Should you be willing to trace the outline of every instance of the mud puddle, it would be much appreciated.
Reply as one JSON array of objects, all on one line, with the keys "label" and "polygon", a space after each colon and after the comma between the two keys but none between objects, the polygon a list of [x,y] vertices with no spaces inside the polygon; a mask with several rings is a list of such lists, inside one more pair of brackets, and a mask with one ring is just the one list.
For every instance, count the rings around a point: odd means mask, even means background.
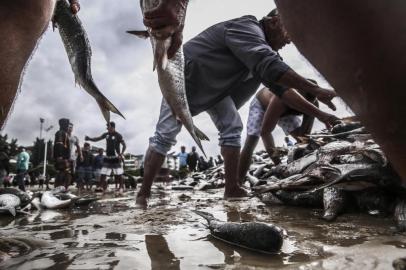
[{"label": "mud puddle", "polygon": [[[0,256],[0,269],[175,269],[340,269],[391,269],[392,260],[406,255],[406,239],[405,234],[396,233],[393,222],[389,219],[376,218],[358,214],[341,216],[335,223],[327,223],[319,218],[320,210],[289,207],[267,207],[254,198],[245,201],[231,202],[222,200],[222,189],[201,192],[154,189],[150,208],[146,211],[135,208],[134,192],[127,192],[123,197],[116,197],[112,194],[107,194],[100,200],[88,206],[56,211],[49,210],[26,217],[20,216],[16,219],[0,216],[0,236],[42,240],[46,242],[46,247],[34,248],[21,254],[14,253],[10,256]],[[211,237],[205,226],[205,221],[190,211],[196,208],[211,213],[220,220],[235,221],[256,221],[274,223],[286,230],[286,237],[281,253],[272,255],[259,254],[226,244]]]}]

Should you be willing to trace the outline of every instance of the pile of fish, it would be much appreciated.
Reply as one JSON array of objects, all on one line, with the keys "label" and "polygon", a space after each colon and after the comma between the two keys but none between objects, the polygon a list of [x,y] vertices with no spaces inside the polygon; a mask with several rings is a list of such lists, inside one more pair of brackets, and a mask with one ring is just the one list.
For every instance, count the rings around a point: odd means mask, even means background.
[{"label": "pile of fish", "polygon": [[259,152],[254,155],[252,164],[246,178],[254,194],[260,198],[266,205],[274,205],[279,204],[305,207],[324,208],[323,218],[331,221],[344,212],[357,211],[379,216],[393,215],[400,230],[406,230],[406,188],[402,185],[402,181],[393,169],[382,151],[359,122],[349,122],[338,123],[331,131],[325,131],[302,138],[303,142],[296,145],[280,155],[282,162],[275,166],[266,152]]},{"label": "pile of fish", "polygon": [[14,216],[19,213],[24,214],[29,214],[28,210],[34,209],[38,210],[47,209],[61,209],[70,207],[76,205],[86,205],[99,199],[95,197],[87,195],[85,196],[78,196],[66,191],[64,187],[59,187],[49,191],[31,193],[33,192],[24,192],[15,188],[0,188],[0,214],[10,214]]},{"label": "pile of fish", "polygon": [[172,182],[172,190],[204,190],[221,188],[225,186],[224,171],[224,165],[218,165],[218,166],[208,169],[203,172],[194,172],[187,178]]}]

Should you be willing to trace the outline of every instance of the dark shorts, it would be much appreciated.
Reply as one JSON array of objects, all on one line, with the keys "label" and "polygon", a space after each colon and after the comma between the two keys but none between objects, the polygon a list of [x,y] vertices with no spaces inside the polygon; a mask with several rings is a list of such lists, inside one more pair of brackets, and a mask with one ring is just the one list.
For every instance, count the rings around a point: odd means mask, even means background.
[{"label": "dark shorts", "polygon": [[92,167],[78,167],[77,170],[78,177],[77,182],[80,183],[89,183],[93,177],[93,171]]},{"label": "dark shorts", "polygon": [[55,162],[55,169],[60,172],[70,172],[71,165],[69,160],[67,159],[57,159]]}]

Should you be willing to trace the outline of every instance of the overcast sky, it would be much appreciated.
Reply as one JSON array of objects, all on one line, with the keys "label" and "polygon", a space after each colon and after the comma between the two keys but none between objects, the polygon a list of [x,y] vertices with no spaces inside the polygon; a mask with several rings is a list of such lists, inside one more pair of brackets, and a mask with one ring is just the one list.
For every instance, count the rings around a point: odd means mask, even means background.
[{"label": "overcast sky", "polygon": [[[82,8],[79,15],[86,29],[93,50],[92,65],[93,77],[100,90],[113,102],[125,116],[125,120],[113,114],[112,118],[116,123],[117,131],[123,134],[128,147],[128,152],[135,154],[143,154],[148,146],[148,138],[153,134],[159,111],[161,97],[156,74],[152,72],[152,51],[149,41],[141,40],[129,35],[124,31],[143,29],[141,12],[137,0],[121,0],[114,3],[110,0],[99,0],[97,1],[81,1]],[[105,124],[101,113],[94,99],[75,84],[73,75],[59,34],[49,27],[42,39],[27,68],[21,89],[5,128],[1,133],[7,133],[10,137],[17,138],[20,144],[29,145],[39,136],[40,117],[46,119],[45,126],[54,125],[48,136],[52,138],[58,126],[57,122],[60,117],[69,118],[74,124],[74,132],[83,143],[84,135],[97,136],[105,132]],[[248,1],[244,0],[193,0],[189,5],[184,35],[186,41],[192,38],[206,28],[216,23],[244,15],[254,15],[259,19],[276,6],[271,0]],[[317,79],[322,86],[329,86],[307,61],[297,51],[293,45],[289,45],[279,52],[288,64],[301,75]],[[210,137],[211,142],[202,142],[208,155],[215,155],[219,152],[217,130],[206,113],[194,117],[195,124]],[[188,149],[195,144],[187,131],[184,128],[178,138],[178,143],[173,149],[177,151],[181,145],[186,145]],[[335,99],[338,110],[338,117],[350,115],[342,101]],[[249,101],[240,111],[243,122],[247,121]],[[282,144],[283,136],[281,131],[278,127],[274,133],[277,144]],[[324,127],[316,121],[315,130]],[[101,147],[105,147],[105,141],[96,144]],[[245,128],[242,137],[245,139]]]}]

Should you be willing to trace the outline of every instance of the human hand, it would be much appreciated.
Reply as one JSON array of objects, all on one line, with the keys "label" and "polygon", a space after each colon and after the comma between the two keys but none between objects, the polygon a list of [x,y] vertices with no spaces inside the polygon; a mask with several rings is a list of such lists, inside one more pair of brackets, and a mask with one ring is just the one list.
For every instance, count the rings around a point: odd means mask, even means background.
[{"label": "human hand", "polygon": [[318,87],[316,96],[319,101],[325,104],[331,109],[334,111],[336,110],[336,106],[332,103],[332,99],[337,96],[337,93],[333,90]]},{"label": "human hand", "polygon": [[155,8],[144,13],[144,26],[151,28],[151,35],[158,39],[166,39],[170,37],[172,38],[171,46],[168,50],[168,58],[172,58],[175,54],[182,44],[183,36],[184,21],[188,2],[188,0],[164,0]]},{"label": "human hand", "polygon": [[325,124],[326,128],[330,130],[335,124],[340,121],[340,119],[334,115],[328,113],[322,112],[322,113],[318,118],[319,120]]},{"label": "human hand", "polygon": [[80,5],[78,1],[76,0],[72,0],[70,6],[71,10],[73,14],[77,14],[78,13],[80,9]]}]

